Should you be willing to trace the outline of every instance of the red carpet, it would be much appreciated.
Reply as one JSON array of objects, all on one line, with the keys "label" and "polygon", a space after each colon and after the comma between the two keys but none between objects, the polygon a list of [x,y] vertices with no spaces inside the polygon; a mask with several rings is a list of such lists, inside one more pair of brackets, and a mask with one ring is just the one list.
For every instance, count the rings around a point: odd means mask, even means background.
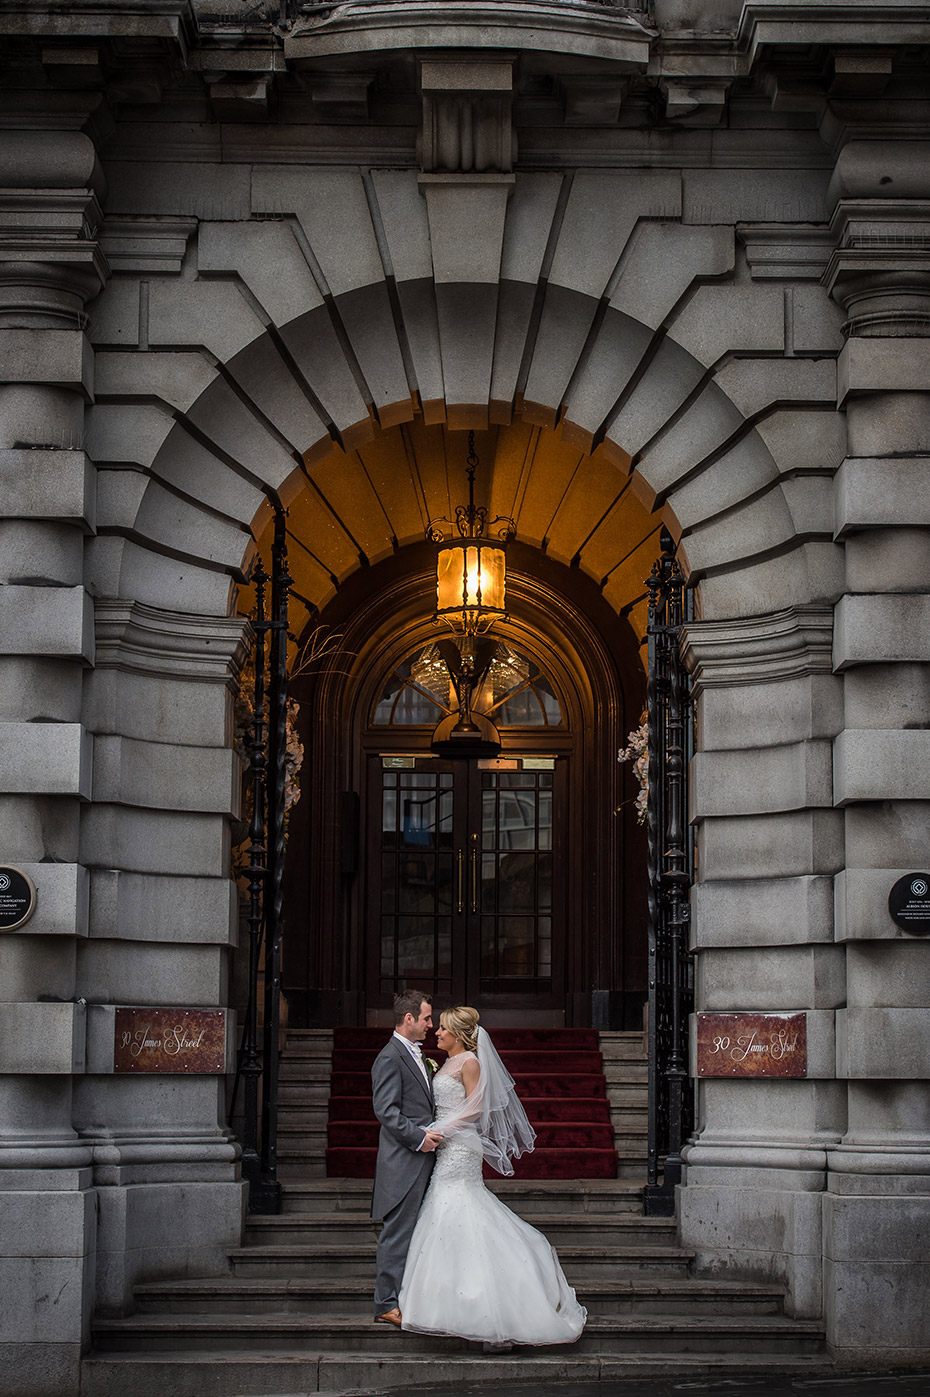
[{"label": "red carpet", "polygon": [[[618,1166],[597,1034],[595,1030],[495,1030],[494,1041],[517,1086],[517,1090],[538,1136],[534,1152],[515,1162],[515,1177],[529,1179],[616,1178]],[[370,1067],[389,1035],[385,1028],[335,1028],[328,1130],[327,1171],[328,1177],[373,1178],[379,1128],[372,1111]],[[431,1036],[424,1048],[441,1065],[444,1058]],[[487,1177],[498,1176],[485,1166]]]}]

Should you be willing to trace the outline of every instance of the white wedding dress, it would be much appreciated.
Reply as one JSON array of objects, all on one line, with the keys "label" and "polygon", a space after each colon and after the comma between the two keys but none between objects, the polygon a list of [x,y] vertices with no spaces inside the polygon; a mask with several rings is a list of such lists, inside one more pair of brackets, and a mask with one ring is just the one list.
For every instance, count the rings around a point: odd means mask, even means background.
[{"label": "white wedding dress", "polygon": [[[441,1145],[410,1244],[398,1302],[405,1330],[430,1334],[453,1335],[488,1343],[546,1345],[574,1342],[582,1332],[587,1315],[566,1280],[554,1249],[543,1235],[511,1211],[486,1188],[482,1177],[482,1151],[477,1129],[460,1131]],[[449,1059],[433,1079],[437,1127],[441,1130],[443,1117],[460,1111],[466,1095],[461,1076],[463,1062],[476,1055],[464,1052]]]}]

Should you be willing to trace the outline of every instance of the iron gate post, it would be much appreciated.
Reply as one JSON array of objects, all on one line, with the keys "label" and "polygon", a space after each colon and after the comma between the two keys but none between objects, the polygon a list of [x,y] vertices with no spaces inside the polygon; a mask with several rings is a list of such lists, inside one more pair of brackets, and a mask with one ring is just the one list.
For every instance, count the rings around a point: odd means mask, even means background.
[{"label": "iron gate post", "polygon": [[688,1024],[693,1002],[691,958],[687,936],[690,914],[688,896],[693,874],[692,844],[688,831],[688,761],[691,753],[692,709],[689,680],[680,658],[681,630],[691,611],[691,594],[684,581],[670,534],[662,529],[662,552],[649,579],[647,719],[648,729],[649,775],[647,814],[648,854],[648,1037],[649,1061],[647,1183],[643,1194],[646,1215],[672,1216],[675,1205],[675,1188],[682,1176],[682,1147],[692,1128],[693,1102],[688,1086]]},{"label": "iron gate post", "polygon": [[265,639],[268,626],[265,616],[265,587],[268,579],[259,558],[251,576],[256,592],[255,616],[252,622],[254,667],[252,701],[252,719],[249,749],[252,811],[249,829],[249,863],[247,869],[249,904],[248,918],[249,952],[248,992],[244,1030],[230,1112],[234,1109],[239,1076],[244,1079],[244,1112],[241,1169],[250,1186],[250,1195],[259,1182],[261,1166],[258,1143],[259,1093],[262,1066],[258,1051],[257,1016],[257,987],[263,928],[263,893],[266,874],[264,809],[265,805]]},{"label": "iron gate post", "polygon": [[282,1189],[277,1177],[277,1152],[281,954],[283,930],[283,886],[285,839],[285,791],[286,781],[288,597],[292,581],[287,569],[286,512],[276,501],[272,555],[272,575],[269,672],[269,725],[267,797],[267,819],[268,869],[265,900],[265,922],[263,1083],[260,1191],[252,1211],[276,1214],[282,1210]]}]

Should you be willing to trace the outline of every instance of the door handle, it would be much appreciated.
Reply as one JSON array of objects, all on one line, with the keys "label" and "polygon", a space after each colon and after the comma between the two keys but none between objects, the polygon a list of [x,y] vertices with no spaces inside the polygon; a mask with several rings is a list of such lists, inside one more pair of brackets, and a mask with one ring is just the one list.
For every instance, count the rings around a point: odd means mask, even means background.
[{"label": "door handle", "polygon": [[464,910],[463,887],[464,863],[464,850],[459,847],[457,861],[457,911],[460,915]]},{"label": "door handle", "polygon": [[473,833],[471,837],[471,910],[473,913],[478,911],[478,888],[477,865],[477,834]]}]

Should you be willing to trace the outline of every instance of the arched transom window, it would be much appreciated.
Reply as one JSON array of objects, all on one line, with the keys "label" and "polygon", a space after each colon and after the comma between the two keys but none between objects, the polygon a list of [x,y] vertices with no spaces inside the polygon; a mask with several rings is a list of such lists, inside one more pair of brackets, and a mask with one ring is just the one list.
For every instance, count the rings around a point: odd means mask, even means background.
[{"label": "arched transom window", "polygon": [[[561,727],[563,722],[560,703],[549,678],[535,661],[503,641],[486,640],[482,644],[479,674],[472,701],[473,711],[490,719],[498,728],[523,727]],[[373,720],[374,726],[436,726],[445,716],[458,711],[456,642],[450,639],[430,643],[403,661],[391,674],[376,705]]]}]

